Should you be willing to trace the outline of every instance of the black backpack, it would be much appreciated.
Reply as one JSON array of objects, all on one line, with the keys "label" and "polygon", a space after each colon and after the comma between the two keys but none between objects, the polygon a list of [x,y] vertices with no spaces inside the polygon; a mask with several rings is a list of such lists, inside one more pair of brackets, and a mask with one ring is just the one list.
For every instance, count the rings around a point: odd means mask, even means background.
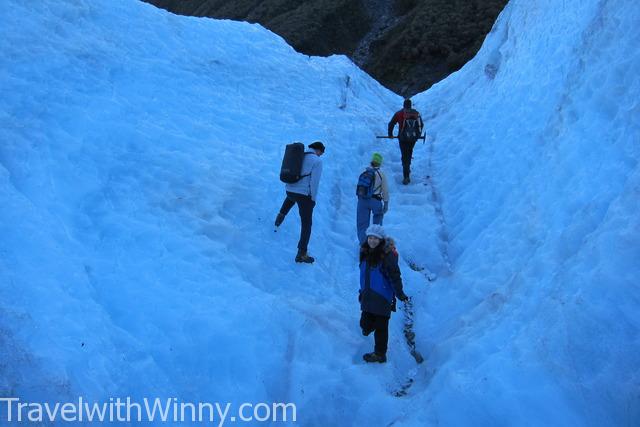
[{"label": "black backpack", "polygon": [[311,174],[301,175],[304,158],[305,154],[310,154],[305,152],[305,147],[303,143],[295,142],[286,146],[282,162],[280,173],[280,180],[285,183],[296,183],[305,176],[309,176]]},{"label": "black backpack", "polygon": [[419,114],[415,111],[408,111],[410,112],[405,112],[405,116],[401,131],[399,135],[399,139],[404,140],[417,141],[421,136],[421,132],[419,120]]}]

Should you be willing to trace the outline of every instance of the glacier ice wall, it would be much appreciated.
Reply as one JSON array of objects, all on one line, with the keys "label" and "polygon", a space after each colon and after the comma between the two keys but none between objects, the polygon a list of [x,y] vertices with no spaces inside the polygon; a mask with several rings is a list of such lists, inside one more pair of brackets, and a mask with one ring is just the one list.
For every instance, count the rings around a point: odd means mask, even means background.
[{"label": "glacier ice wall", "polygon": [[[640,418],[640,310],[640,216],[640,49],[640,5],[631,1],[512,1],[501,15],[477,56],[462,70],[415,99],[426,107],[428,127],[432,140],[432,157],[421,162],[421,169],[430,176],[443,213],[440,238],[453,272],[446,281],[432,287],[423,319],[427,323],[440,371],[431,384],[433,402],[423,411],[430,420],[470,422],[477,417],[491,424],[507,419],[516,424],[538,423],[597,425],[634,425]],[[455,415],[450,406],[471,408]],[[444,264],[436,256],[431,264]]]}]

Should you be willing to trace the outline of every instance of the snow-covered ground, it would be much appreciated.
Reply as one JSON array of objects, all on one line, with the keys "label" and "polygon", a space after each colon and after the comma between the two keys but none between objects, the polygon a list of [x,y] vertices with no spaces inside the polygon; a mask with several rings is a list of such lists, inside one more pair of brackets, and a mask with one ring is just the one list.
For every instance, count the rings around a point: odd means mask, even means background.
[{"label": "snow-covered ground", "polygon": [[[277,36],[257,25],[175,16],[135,0],[6,0],[0,22],[0,395],[35,401],[107,400],[111,397],[176,397],[183,401],[256,402],[295,402],[300,425],[638,425],[640,421],[640,170],[640,28],[640,7],[635,1],[511,0],[476,58],[459,72],[413,100],[426,119],[430,139],[416,148],[413,185],[402,187],[399,153],[392,142],[375,139],[402,101],[342,57],[311,58],[297,54]],[[389,364],[367,367],[359,358],[373,343],[359,334],[354,189],[357,176],[374,150],[382,152],[391,181],[391,207],[384,224],[398,242],[406,291],[414,298],[416,345],[427,361],[417,366],[402,337],[402,311],[392,316]],[[328,145],[310,248],[317,261],[313,266],[293,263],[300,223],[293,210],[277,234],[271,225],[285,193],[277,175],[284,145],[294,140],[322,140]],[[409,383],[406,397],[393,394]]]}]

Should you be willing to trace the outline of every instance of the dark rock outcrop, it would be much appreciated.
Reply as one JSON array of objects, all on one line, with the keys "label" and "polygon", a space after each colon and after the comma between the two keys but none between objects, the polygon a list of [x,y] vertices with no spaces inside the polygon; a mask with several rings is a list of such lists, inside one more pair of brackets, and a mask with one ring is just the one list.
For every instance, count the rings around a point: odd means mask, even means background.
[{"label": "dark rock outcrop", "polygon": [[507,0],[144,0],[150,3],[178,14],[232,19],[259,23],[280,35],[298,51],[310,55],[345,54],[374,78],[398,94],[409,96],[422,91],[461,67],[475,55]]}]

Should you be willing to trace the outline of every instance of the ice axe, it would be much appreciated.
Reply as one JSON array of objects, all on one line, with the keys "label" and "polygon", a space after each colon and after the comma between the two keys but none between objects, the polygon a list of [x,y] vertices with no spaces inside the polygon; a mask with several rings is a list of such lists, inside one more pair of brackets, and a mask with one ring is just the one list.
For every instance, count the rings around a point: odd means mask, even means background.
[{"label": "ice axe", "polygon": [[[376,136],[377,139],[396,139],[399,137],[397,136],[390,136],[392,137],[386,136]],[[426,133],[420,137],[417,138],[417,140],[423,140],[423,144],[425,143],[426,139]]]}]

